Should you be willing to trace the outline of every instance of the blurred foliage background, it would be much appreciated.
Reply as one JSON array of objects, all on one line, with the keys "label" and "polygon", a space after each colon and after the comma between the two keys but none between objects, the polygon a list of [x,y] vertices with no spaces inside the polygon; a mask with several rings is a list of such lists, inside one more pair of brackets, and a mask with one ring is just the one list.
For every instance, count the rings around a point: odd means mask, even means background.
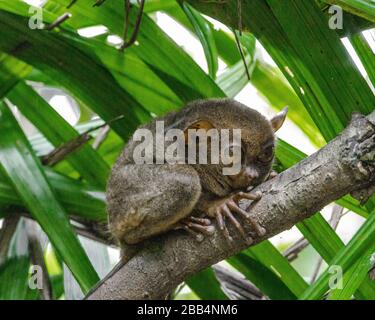
[{"label": "blurred foliage background", "polygon": [[[106,230],[105,185],[112,164],[137,126],[155,117],[184,106],[188,101],[213,97],[233,97],[268,116],[289,105],[288,124],[280,131],[276,155],[275,170],[283,171],[324,145],[343,130],[354,111],[368,114],[375,108],[375,61],[375,3],[371,0],[288,1],[266,0],[243,1],[247,10],[240,12],[244,24],[248,25],[253,33],[236,31],[203,14],[186,2],[171,0],[146,0],[136,43],[122,51],[124,24],[124,2],[115,0],[98,1],[88,0],[0,0],[0,290],[0,299],[80,299],[101,278],[109,272],[118,259],[118,250],[108,237]],[[346,196],[292,229],[201,272],[182,284],[170,298],[179,299],[375,299],[375,285],[368,274],[372,267],[370,258],[375,250],[375,201],[371,199],[363,206],[350,196]],[[329,29],[333,3],[343,7],[343,29]],[[336,264],[343,270],[340,288],[328,288],[328,280]],[[134,0],[129,14],[129,31],[135,30],[140,4]],[[29,286],[35,279],[34,265],[40,266],[43,286],[38,290]],[[237,1],[233,1],[230,10],[238,10]]]}]

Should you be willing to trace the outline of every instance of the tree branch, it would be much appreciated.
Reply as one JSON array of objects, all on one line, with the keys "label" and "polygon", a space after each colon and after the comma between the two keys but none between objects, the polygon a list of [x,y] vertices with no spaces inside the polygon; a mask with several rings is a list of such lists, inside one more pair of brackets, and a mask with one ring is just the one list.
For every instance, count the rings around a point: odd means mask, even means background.
[{"label": "tree branch", "polygon": [[220,283],[223,288],[224,292],[233,300],[264,300],[268,299],[262,292],[241,274],[238,272],[230,270],[217,264],[213,266],[216,276]]},{"label": "tree branch", "polygon": [[[251,209],[251,214],[267,231],[263,237],[259,237],[245,224],[245,229],[250,232],[255,240],[254,244],[290,228],[296,223],[309,217],[329,203],[355,190],[362,189],[370,189],[375,183],[375,111],[367,117],[356,115],[349,126],[344,132],[319,151],[274,178],[257,187],[255,191],[259,190],[263,191],[263,197]],[[179,284],[188,277],[211,265],[238,253],[247,247],[245,242],[230,225],[230,231],[234,236],[234,241],[230,244],[219,231],[212,236],[207,237],[200,243],[196,242],[192,237],[182,231],[175,231],[150,240],[144,248],[126,264],[121,267],[89,294],[88,299],[163,299]],[[240,204],[244,208],[249,208],[250,202],[244,202]]]}]

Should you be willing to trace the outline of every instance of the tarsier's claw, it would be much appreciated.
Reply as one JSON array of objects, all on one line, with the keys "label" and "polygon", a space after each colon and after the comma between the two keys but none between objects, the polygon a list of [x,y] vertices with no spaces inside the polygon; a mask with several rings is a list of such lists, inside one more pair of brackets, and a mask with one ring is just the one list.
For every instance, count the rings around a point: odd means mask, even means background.
[{"label": "tarsier's claw", "polygon": [[232,225],[236,228],[241,235],[246,241],[249,246],[252,242],[253,244],[253,239],[247,235],[243,227],[233,214],[235,213],[240,215],[249,222],[255,231],[259,236],[263,236],[266,232],[264,228],[259,225],[250,215],[247,211],[243,210],[238,204],[241,199],[246,199],[255,201],[260,199],[263,194],[259,191],[253,193],[239,192],[232,196],[217,203],[213,207],[208,210],[208,215],[216,218],[217,224],[219,228],[223,233],[227,240],[232,241],[233,239],[230,235],[226,225],[226,220],[228,219]]},{"label": "tarsier's claw", "polygon": [[[265,234],[266,230],[253,219],[248,212],[242,209],[238,204],[241,199],[246,199],[254,201],[253,203],[261,198],[262,194],[259,190],[256,192],[239,192],[225,199],[219,200],[211,207],[208,210],[208,216],[216,219],[217,225],[224,236],[229,242],[233,241],[232,237],[229,233],[226,223],[228,220],[238,231],[241,236],[245,239],[247,244],[252,245],[253,241],[252,237],[248,236],[240,222],[237,219],[234,214],[238,214],[250,223],[252,227],[259,236],[263,236]],[[204,238],[204,235],[211,235],[215,232],[215,228],[211,223],[210,219],[191,216],[179,222],[177,229],[183,229],[193,235],[197,241],[201,242]]]},{"label": "tarsier's claw", "polygon": [[216,209],[215,215],[217,223],[219,228],[223,233],[225,237],[228,241],[232,241],[233,240],[231,236],[230,237],[229,232],[225,224],[225,223],[222,212],[221,211],[219,207]]},{"label": "tarsier's claw", "polygon": [[253,243],[253,239],[250,237],[248,237],[245,239],[248,246],[249,246]]},{"label": "tarsier's claw", "polygon": [[211,220],[206,218],[200,218],[192,216],[191,215],[190,219],[192,222],[196,222],[202,225],[208,226],[211,225]]},{"label": "tarsier's claw", "polygon": [[262,197],[262,193],[259,191],[257,191],[253,193],[241,192],[237,193],[233,198],[238,201],[242,199],[254,200],[258,200]]},{"label": "tarsier's claw", "polygon": [[266,233],[265,227],[264,229],[259,223],[252,219],[250,220],[249,220],[254,228],[256,232],[259,236],[264,236]]},{"label": "tarsier's claw", "polygon": [[263,195],[262,191],[258,190],[260,191],[257,191],[254,193],[257,197],[258,198],[254,200],[260,200],[261,199]]},{"label": "tarsier's claw", "polygon": [[259,223],[252,218],[249,214],[249,213],[239,207],[237,204],[233,203],[228,203],[228,205],[231,209],[237,213],[242,215],[252,226],[255,230],[256,232],[259,236],[263,236],[266,232],[266,231],[263,227],[259,225]]},{"label": "tarsier's claw", "polygon": [[204,237],[204,235],[212,235],[215,231],[215,227],[211,224],[211,220],[206,218],[200,218],[191,216],[185,219],[184,219],[177,225],[176,229],[183,229],[193,235],[198,242],[199,242],[203,241]]},{"label": "tarsier's claw", "polygon": [[201,242],[204,240],[204,236],[201,234],[196,234],[196,238],[195,236],[196,241]]},{"label": "tarsier's claw", "polygon": [[194,232],[191,228],[186,225],[182,225],[180,226],[179,226],[175,229],[182,229],[186,231],[192,235],[197,240],[195,241],[202,242],[204,238],[203,234]]},{"label": "tarsier's claw", "polygon": [[270,180],[277,176],[279,174],[275,171],[271,171],[269,175],[267,180]]},{"label": "tarsier's claw", "polygon": [[214,226],[210,225],[209,226],[203,225],[201,225],[196,223],[188,222],[190,223],[186,223],[188,227],[195,231],[200,233],[203,234],[208,235],[212,235],[215,231],[215,230]]},{"label": "tarsier's claw", "polygon": [[238,221],[233,215],[229,209],[225,204],[223,207],[224,214],[225,212],[225,217],[227,217],[240,233],[246,240],[246,235],[244,230],[241,225]]}]

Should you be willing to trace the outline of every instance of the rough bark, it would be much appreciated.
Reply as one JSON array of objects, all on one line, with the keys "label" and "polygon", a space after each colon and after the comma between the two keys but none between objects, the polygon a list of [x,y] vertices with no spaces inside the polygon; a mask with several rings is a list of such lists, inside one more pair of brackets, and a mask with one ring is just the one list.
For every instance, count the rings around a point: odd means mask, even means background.
[{"label": "rough bark", "polygon": [[[309,217],[329,203],[343,196],[356,190],[372,190],[375,183],[375,111],[366,118],[357,114],[344,132],[319,151],[279,175],[275,178],[259,186],[256,190],[262,190],[263,198],[253,206],[250,211],[253,216],[267,231],[263,237],[257,237],[246,224],[245,227],[253,236],[255,240],[254,244],[290,228],[298,222]],[[179,231],[169,233],[152,240],[149,244],[125,265],[120,268],[86,298],[91,299],[164,299],[167,294],[188,277],[209,266],[214,264],[239,252],[248,246],[245,242],[230,225],[229,230],[234,236],[234,241],[230,243],[218,232],[199,243],[186,233]],[[243,201],[242,206],[247,209],[250,203]]]}]

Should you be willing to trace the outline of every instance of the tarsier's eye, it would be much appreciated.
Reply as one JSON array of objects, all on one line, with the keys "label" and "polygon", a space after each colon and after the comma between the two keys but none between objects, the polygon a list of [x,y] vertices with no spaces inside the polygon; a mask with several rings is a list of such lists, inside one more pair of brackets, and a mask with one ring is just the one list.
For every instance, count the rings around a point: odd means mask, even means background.
[{"label": "tarsier's eye", "polygon": [[263,150],[263,152],[258,156],[258,160],[263,163],[265,163],[269,162],[273,159],[274,155],[274,146],[270,146]]},{"label": "tarsier's eye", "polygon": [[243,157],[244,156],[244,152],[243,148],[239,145],[233,144],[228,147],[228,150],[229,156],[233,157],[235,156],[239,156]]},{"label": "tarsier's eye", "polygon": [[241,163],[244,158],[244,152],[241,146],[236,144],[231,144],[225,149],[224,154],[225,155],[230,158],[232,164],[233,163]]}]

